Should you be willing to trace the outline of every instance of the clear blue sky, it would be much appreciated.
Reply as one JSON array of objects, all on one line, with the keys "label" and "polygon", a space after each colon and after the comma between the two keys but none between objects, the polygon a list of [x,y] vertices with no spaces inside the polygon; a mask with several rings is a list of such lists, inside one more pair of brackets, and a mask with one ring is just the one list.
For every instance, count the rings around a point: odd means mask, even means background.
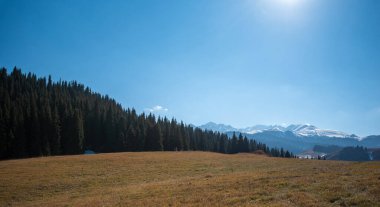
[{"label": "clear blue sky", "polygon": [[380,134],[380,1],[376,0],[161,0],[121,0],[117,1],[75,0],[0,0],[0,65],[10,69],[16,66],[41,76],[52,75],[54,79],[76,80],[103,94],[107,94],[119,101],[124,107],[134,107],[140,112],[150,110],[198,125],[211,121],[242,127],[257,124],[309,123],[324,128],[340,130],[361,135]]}]

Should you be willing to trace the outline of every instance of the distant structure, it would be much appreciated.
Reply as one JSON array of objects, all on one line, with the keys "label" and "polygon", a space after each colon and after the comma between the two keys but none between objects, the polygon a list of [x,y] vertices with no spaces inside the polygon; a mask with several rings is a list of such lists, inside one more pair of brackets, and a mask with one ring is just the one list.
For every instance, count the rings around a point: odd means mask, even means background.
[{"label": "distant structure", "polygon": [[90,150],[85,150],[84,154],[87,155],[91,155],[96,154],[94,151]]},{"label": "distant structure", "polygon": [[325,153],[321,153],[315,152],[311,150],[307,150],[309,151],[305,151],[297,155],[297,158],[302,159],[325,159],[323,158],[327,155]]}]

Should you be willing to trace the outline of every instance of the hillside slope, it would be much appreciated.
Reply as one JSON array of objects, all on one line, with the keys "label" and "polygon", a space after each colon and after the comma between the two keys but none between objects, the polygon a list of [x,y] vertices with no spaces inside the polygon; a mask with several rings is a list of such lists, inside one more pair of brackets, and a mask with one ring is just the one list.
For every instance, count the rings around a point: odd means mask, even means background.
[{"label": "hillside slope", "polygon": [[278,149],[271,149],[263,143],[259,143],[242,137],[229,139],[227,135],[216,132],[202,130],[180,122],[173,118],[170,120],[165,117],[157,117],[153,114],[137,113],[133,108],[124,109],[121,105],[111,98],[94,92],[89,88],[74,81],[70,82],[63,81],[55,82],[50,78],[39,78],[32,73],[24,74],[16,67],[9,75],[5,68],[0,69],[0,159],[5,159],[60,155],[82,154],[86,150],[91,150],[100,153],[135,151],[208,151],[224,153],[251,152],[250,151],[262,150],[274,156],[292,157],[290,152],[287,156]]},{"label": "hillside slope", "polygon": [[0,161],[0,206],[63,206],[67,205],[82,206],[231,206],[374,206],[380,206],[380,162],[350,162],[284,159],[248,154],[238,154],[232,155],[204,152],[132,152],[130,153],[119,153],[88,155],[62,156],[16,160]]}]

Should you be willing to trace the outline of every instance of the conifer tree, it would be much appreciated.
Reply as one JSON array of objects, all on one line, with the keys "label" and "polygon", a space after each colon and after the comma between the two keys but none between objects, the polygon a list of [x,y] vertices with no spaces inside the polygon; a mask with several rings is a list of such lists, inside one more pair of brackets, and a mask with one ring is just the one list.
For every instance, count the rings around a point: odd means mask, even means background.
[{"label": "conifer tree", "polygon": [[230,153],[235,154],[233,153],[238,153],[239,151],[238,140],[235,134],[235,133],[234,131],[233,136],[231,140],[231,146]]},{"label": "conifer tree", "polygon": [[242,135],[240,132],[238,140],[238,147],[237,151],[240,152],[244,152],[245,148],[244,144],[244,140]]},{"label": "conifer tree", "polygon": [[55,107],[52,114],[52,124],[49,132],[50,144],[50,150],[52,155],[59,155],[61,152],[61,133],[60,120],[57,108]]},{"label": "conifer tree", "polygon": [[127,147],[126,147],[128,151],[137,151],[137,134],[135,129],[133,125],[130,125],[127,132]]},{"label": "conifer tree", "polygon": [[147,133],[145,145],[145,151],[161,151],[163,150],[162,141],[162,136],[160,126],[157,124],[154,125],[149,127]]}]

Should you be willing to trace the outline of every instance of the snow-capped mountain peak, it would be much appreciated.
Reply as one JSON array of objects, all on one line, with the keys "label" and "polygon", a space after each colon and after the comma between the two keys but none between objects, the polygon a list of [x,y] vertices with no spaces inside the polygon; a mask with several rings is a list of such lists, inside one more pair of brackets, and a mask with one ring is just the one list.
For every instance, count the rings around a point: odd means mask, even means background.
[{"label": "snow-capped mountain peak", "polygon": [[302,125],[289,125],[286,129],[286,131],[291,131],[295,134],[299,136],[323,136],[327,137],[344,138],[350,138],[359,139],[361,138],[353,134],[351,134],[351,135],[347,133],[335,130],[327,129],[321,129],[315,126],[308,124],[304,124]]},{"label": "snow-capped mountain peak", "polygon": [[344,138],[348,138],[359,139],[361,138],[353,134],[351,135],[347,133],[335,130],[325,129],[321,129],[317,127],[310,124],[292,124],[287,126],[279,125],[255,125],[255,126],[238,129],[231,126],[230,125],[218,124],[211,122],[206,124],[199,127],[205,129],[222,132],[234,131],[238,131],[244,133],[250,134],[254,134],[261,133],[265,131],[277,131],[284,132],[289,131],[300,137],[321,136],[327,137]]},{"label": "snow-capped mountain peak", "polygon": [[219,124],[213,122],[209,122],[207,123],[203,125],[202,125],[198,127],[205,130],[209,130],[223,132],[233,131],[237,131],[239,130],[229,125]]}]

